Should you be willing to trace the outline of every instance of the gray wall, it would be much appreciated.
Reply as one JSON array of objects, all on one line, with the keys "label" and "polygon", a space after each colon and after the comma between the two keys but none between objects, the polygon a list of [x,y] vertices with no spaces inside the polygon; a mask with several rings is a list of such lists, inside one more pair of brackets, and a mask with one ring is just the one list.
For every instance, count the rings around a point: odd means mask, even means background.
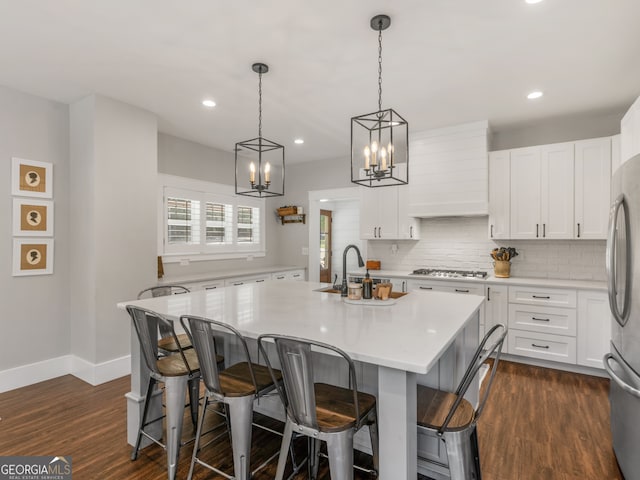
[{"label": "gray wall", "polygon": [[[168,174],[228,185],[235,185],[235,177],[234,154],[209,147],[166,134],[159,133],[158,138],[158,172]],[[178,263],[164,263],[165,279],[178,278],[185,276],[204,274],[237,269],[244,269],[275,265],[295,265],[289,262],[279,263],[277,246],[280,232],[276,220],[275,211],[278,206],[282,206],[282,197],[277,197],[266,201],[266,237],[267,253],[265,257],[257,257],[251,256],[252,261],[248,261],[244,258],[240,259],[192,262],[188,265],[182,266]],[[306,265],[306,262],[299,265]]]},{"label": "gray wall", "polygon": [[[157,123],[155,115],[120,102],[99,96],[91,96],[71,105],[71,228],[74,233],[71,239],[72,258],[71,301],[72,353],[94,366],[130,354],[130,321],[125,313],[117,309],[116,302],[134,298],[141,289],[155,282],[156,272],[156,243]],[[93,374],[90,369],[87,380],[92,382]]]},{"label": "gray wall", "polygon": [[[68,108],[61,104],[0,87],[0,162],[2,166],[0,189],[2,220],[0,227],[0,302],[2,306],[2,346],[0,350],[0,371],[18,366],[67,355],[70,349],[69,300],[69,159]],[[13,156],[34,160],[53,163],[54,237],[54,257],[53,275],[12,277],[12,201],[10,180],[11,160]]]},{"label": "gray wall", "polygon": [[609,136],[620,133],[620,121],[630,106],[625,106],[620,108],[589,114],[584,113],[547,119],[530,124],[520,124],[499,128],[491,128],[492,136],[489,147],[491,151],[571,141]]}]

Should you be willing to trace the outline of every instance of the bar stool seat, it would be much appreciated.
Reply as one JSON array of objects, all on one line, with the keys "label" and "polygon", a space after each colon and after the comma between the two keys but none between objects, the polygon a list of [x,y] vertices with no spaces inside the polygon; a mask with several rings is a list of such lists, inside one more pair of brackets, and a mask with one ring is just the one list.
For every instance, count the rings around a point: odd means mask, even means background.
[{"label": "bar stool seat", "polygon": [[158,348],[162,350],[167,352],[174,353],[178,352],[180,348],[185,349],[191,348],[192,346],[191,342],[187,334],[177,334],[176,336],[178,343],[171,337],[160,338],[158,341]]},{"label": "bar stool seat", "polygon": [[[443,425],[452,407],[458,398],[455,394],[434,389],[427,386],[417,385],[418,405],[418,413],[417,422],[420,426],[436,429]],[[467,428],[474,420],[475,413],[473,407],[467,400],[463,398],[448,424],[448,429],[453,430],[459,430]]]},{"label": "bar stool seat", "polygon": [[355,427],[359,422],[363,421],[376,406],[376,400],[375,396],[359,391],[358,394],[358,399],[360,418],[355,418],[354,411],[353,390],[337,386],[321,383],[315,383],[314,388],[316,399],[316,414],[319,430],[325,432],[336,432]]},{"label": "bar stool seat", "polygon": [[[249,395],[254,395],[267,388],[273,386],[273,381],[267,367],[259,364],[244,362],[240,362],[229,367],[219,373],[220,385],[226,396],[233,397],[237,397]],[[253,369],[253,373],[255,378],[255,386],[253,382],[250,369]],[[280,372],[277,372],[277,380],[281,381],[282,378]]]}]

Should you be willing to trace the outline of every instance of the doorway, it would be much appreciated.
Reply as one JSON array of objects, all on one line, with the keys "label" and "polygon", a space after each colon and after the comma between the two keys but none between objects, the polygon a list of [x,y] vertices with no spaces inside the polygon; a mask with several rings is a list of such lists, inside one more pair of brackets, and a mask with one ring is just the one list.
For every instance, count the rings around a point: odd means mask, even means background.
[{"label": "doorway", "polygon": [[319,247],[320,265],[319,282],[330,283],[332,273],[331,269],[332,259],[332,212],[329,210],[324,210],[320,209],[320,230]]}]

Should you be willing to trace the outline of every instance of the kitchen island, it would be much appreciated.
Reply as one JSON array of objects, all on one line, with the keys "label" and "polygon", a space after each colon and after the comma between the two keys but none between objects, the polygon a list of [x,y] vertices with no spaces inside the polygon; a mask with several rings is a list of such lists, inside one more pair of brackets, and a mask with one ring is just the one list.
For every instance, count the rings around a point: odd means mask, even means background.
[{"label": "kitchen island", "polygon": [[[235,287],[119,303],[118,307],[123,309],[130,304],[153,310],[176,321],[184,313],[227,322],[251,340],[265,333],[275,333],[303,337],[334,345],[348,353],[360,366],[359,389],[376,394],[378,401],[380,447],[380,479],[416,478],[418,442],[416,430],[416,386],[418,382],[450,390],[460,378],[478,342],[479,310],[484,301],[483,297],[473,295],[463,296],[439,292],[413,292],[401,298],[393,305],[352,305],[344,303],[339,294],[319,292],[326,285],[312,282],[266,282]],[[134,442],[145,389],[146,369],[140,355],[137,339],[132,329],[132,390],[128,395],[128,443]]]}]

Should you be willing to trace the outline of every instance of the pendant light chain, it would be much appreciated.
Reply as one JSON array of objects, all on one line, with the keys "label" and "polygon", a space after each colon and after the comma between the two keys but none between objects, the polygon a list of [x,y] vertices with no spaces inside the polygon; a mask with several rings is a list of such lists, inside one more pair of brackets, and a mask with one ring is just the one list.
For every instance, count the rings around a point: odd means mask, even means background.
[{"label": "pendant light chain", "polygon": [[379,111],[382,111],[382,26],[379,29],[378,44],[379,42],[378,57],[378,101]]},{"label": "pendant light chain", "polygon": [[258,129],[259,137],[262,137],[262,73],[260,70],[259,75],[259,84],[258,88],[259,98],[259,116]]}]

